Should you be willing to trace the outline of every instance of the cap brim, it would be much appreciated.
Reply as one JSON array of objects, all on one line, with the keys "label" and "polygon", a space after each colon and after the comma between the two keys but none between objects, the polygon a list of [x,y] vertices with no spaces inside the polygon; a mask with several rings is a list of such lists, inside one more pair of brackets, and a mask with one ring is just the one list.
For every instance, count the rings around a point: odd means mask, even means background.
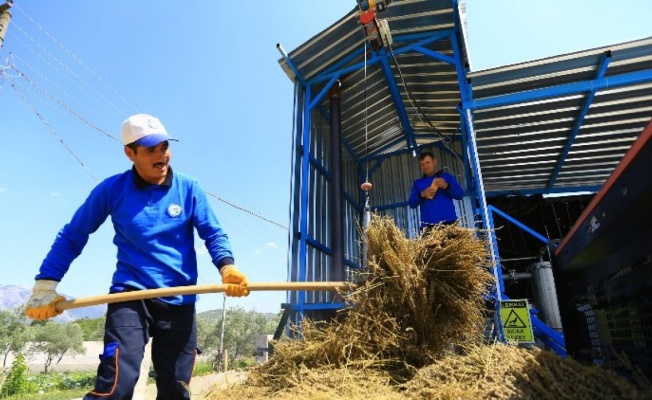
[{"label": "cap brim", "polygon": [[152,147],[157,145],[164,141],[179,141],[173,138],[166,134],[152,134],[143,137],[132,143],[134,143],[140,146],[147,147]]}]

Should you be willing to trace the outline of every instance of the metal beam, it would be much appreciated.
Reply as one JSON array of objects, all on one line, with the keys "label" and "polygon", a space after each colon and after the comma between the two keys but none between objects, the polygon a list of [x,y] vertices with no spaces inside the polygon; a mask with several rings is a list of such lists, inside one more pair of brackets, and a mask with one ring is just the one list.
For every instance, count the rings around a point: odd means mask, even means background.
[{"label": "metal beam", "polygon": [[486,197],[492,197],[508,195],[515,195],[524,196],[536,194],[564,194],[566,193],[571,194],[581,192],[590,192],[595,193],[602,187],[598,185],[591,186],[568,187],[550,188],[545,187],[537,189],[530,189],[510,190],[488,191],[486,193]]},{"label": "metal beam", "polygon": [[[572,131],[558,159],[552,174],[547,185],[548,188],[552,188],[554,185],[563,166],[566,159],[583,123],[585,118],[588,113],[590,108],[593,103],[597,89],[593,89],[588,92],[583,106],[577,118]],[[600,66],[596,75],[596,79],[602,79],[605,75],[611,59],[611,51],[607,51],[604,55]]]},{"label": "metal beam", "polygon": [[[320,91],[310,103],[308,106],[308,109],[311,110],[318,104],[329,91],[338,80],[341,75],[340,73],[337,73],[332,76],[328,82]],[[329,114],[329,121],[331,117]]]},{"label": "metal beam", "polygon": [[464,104],[464,108],[475,111],[476,110],[485,109],[513,104],[540,100],[555,97],[559,97],[573,94],[618,87],[633,85],[652,81],[652,69],[645,70],[606,77],[597,79],[566,84],[539,89],[470,101]]},{"label": "metal beam", "polygon": [[411,124],[396,81],[395,77],[388,60],[388,52],[384,49],[380,49],[379,51],[381,55],[380,60],[380,69],[383,74],[395,108],[405,134],[408,148],[416,148],[417,144],[415,138],[413,128]]},{"label": "metal beam", "polygon": [[549,241],[547,238],[535,231],[516,219],[510,216],[506,213],[491,205],[489,205],[488,208],[489,211],[497,214],[518,227],[538,240],[543,244],[547,245]]},{"label": "metal beam", "polygon": [[414,46],[413,49],[414,51],[419,52],[425,55],[440,61],[448,63],[454,65],[456,64],[456,60],[454,58],[423,47],[421,46]]}]

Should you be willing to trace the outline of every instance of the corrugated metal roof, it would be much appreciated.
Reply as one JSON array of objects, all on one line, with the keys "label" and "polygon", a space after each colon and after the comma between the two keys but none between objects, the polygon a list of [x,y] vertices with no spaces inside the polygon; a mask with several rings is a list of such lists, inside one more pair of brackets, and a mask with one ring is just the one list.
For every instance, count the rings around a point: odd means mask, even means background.
[{"label": "corrugated metal roof", "polygon": [[[364,68],[358,68],[341,77],[342,103],[342,129],[344,140],[354,152],[357,158],[404,149],[411,145],[405,129],[413,129],[417,145],[436,141],[428,120],[444,135],[454,135],[460,123],[455,107],[460,98],[459,86],[455,66],[417,52],[401,53],[397,51],[391,59],[391,71],[397,83],[401,98],[405,104],[410,127],[404,127],[394,105],[391,91],[378,63],[372,65],[368,58],[366,74]],[[316,93],[324,82],[320,75],[327,76],[328,72],[366,62],[364,52],[366,39],[358,19],[358,11],[356,7],[343,18],[290,53],[288,55],[307,83],[319,82],[314,84]],[[428,35],[453,29],[455,25],[451,0],[413,0],[409,1],[395,1],[379,17],[388,21],[395,42],[394,49],[418,42]],[[453,57],[453,48],[449,38],[422,45],[429,50]],[[279,62],[290,78],[294,80],[295,74],[283,57]],[[326,95],[321,105],[328,110],[328,99]],[[415,102],[411,104],[406,88],[408,87]],[[365,120],[368,129],[365,134]]]},{"label": "corrugated metal roof", "polygon": [[[488,194],[511,193],[544,193],[599,188],[652,116],[652,38],[470,73],[473,99],[462,104],[473,111],[474,129],[484,186]],[[344,142],[358,160],[374,155],[391,153],[439,141],[443,137],[459,139],[461,122],[456,106],[462,101],[461,90],[466,90],[465,71],[459,67],[467,62],[464,29],[456,26],[452,0],[404,0],[395,2],[378,17],[387,19],[394,39],[393,55],[383,71],[382,62],[371,63],[368,58],[365,79],[365,40],[356,9],[290,53],[291,66],[284,57],[278,61],[292,80],[299,70],[299,80],[312,86],[312,99],[337,71],[347,71],[340,78],[342,85],[341,121]],[[416,51],[408,47],[438,33],[444,38],[425,43]],[[328,111],[328,96],[324,96],[318,104]],[[457,40],[462,51],[456,55],[452,38]],[[395,105],[403,103],[405,114]],[[459,1],[463,19],[464,1]],[[392,88],[388,82],[393,80],[397,86]],[[443,34],[455,31],[452,37]]]},{"label": "corrugated metal roof", "polygon": [[474,123],[479,157],[486,192],[501,191],[537,190],[542,192],[602,185],[652,116],[652,42],[652,38],[648,38],[549,58],[470,73],[474,100],[479,106],[474,112]]}]

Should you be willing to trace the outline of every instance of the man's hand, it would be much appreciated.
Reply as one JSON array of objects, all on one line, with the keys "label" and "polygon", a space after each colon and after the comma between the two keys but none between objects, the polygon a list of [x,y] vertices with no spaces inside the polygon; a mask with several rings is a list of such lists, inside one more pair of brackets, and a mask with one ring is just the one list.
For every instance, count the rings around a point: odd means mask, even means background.
[{"label": "man's hand", "polygon": [[225,292],[227,296],[236,297],[248,296],[249,290],[247,289],[248,281],[244,274],[237,270],[236,265],[225,265],[220,269],[220,273],[222,277],[222,283],[227,285]]},{"label": "man's hand", "polygon": [[430,186],[422,191],[421,193],[421,197],[424,198],[428,199],[432,199],[436,193],[436,192],[438,188],[436,187]]},{"label": "man's hand", "polygon": [[446,189],[448,188],[448,183],[442,178],[435,178],[433,181],[433,185],[439,188]]},{"label": "man's hand", "polygon": [[33,288],[31,297],[29,299],[26,306],[26,315],[30,318],[37,320],[45,320],[61,314],[63,312],[56,310],[56,303],[66,300],[64,297],[56,293],[57,281],[49,280],[37,280]]}]

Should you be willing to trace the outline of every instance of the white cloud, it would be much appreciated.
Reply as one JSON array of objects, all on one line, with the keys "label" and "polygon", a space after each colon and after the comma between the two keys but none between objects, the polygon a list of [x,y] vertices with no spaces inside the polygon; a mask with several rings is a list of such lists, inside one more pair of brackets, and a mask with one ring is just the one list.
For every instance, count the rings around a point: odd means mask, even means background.
[{"label": "white cloud", "polygon": [[264,245],[268,248],[273,249],[278,249],[278,245],[276,243],[272,242],[268,242]]},{"label": "white cloud", "polygon": [[6,188],[4,187],[0,187],[0,194],[4,194],[6,192]]},{"label": "white cloud", "polygon": [[254,252],[254,254],[255,254],[257,255],[262,253],[262,250],[258,249],[257,248]]},{"label": "white cloud", "polygon": [[60,195],[60,193],[52,191],[48,193],[51,195],[49,196],[55,197],[59,197]]}]

